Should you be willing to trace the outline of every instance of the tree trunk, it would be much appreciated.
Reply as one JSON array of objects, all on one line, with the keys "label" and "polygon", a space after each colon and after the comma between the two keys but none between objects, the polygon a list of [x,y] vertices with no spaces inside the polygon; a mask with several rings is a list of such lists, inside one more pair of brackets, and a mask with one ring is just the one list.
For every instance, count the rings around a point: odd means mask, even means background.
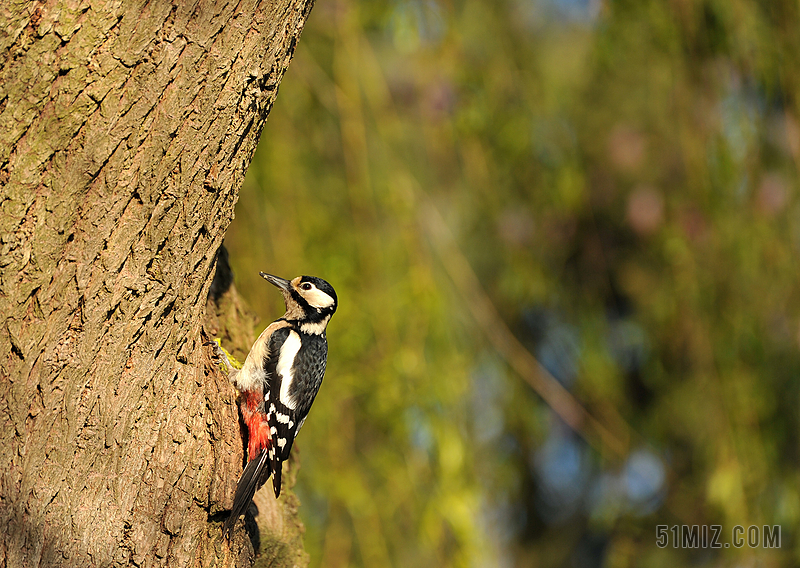
[{"label": "tree trunk", "polygon": [[[214,333],[243,340],[253,340],[232,287],[215,289],[208,322],[206,302],[218,252],[231,218],[243,177],[311,6],[312,0],[170,1],[14,0],[0,10],[0,262],[0,566],[248,566],[254,558],[251,543],[240,529],[230,547],[221,538],[220,527],[244,462],[235,392],[213,359],[209,336]],[[303,564],[294,496],[267,503],[270,534],[260,534],[266,557],[280,565]]]}]

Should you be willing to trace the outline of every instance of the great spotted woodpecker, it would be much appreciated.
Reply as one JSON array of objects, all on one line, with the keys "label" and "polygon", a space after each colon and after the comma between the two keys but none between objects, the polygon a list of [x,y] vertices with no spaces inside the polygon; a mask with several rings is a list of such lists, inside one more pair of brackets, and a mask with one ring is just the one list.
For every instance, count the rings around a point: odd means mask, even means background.
[{"label": "great spotted woodpecker", "polygon": [[297,277],[290,281],[263,272],[259,274],[282,291],[286,307],[286,313],[267,327],[256,340],[240,370],[234,370],[224,356],[232,381],[241,394],[240,401],[241,412],[248,431],[248,462],[237,485],[230,517],[224,522],[223,533],[229,540],[235,523],[248,506],[256,491],[272,476],[275,497],[280,495],[282,462],[288,459],[295,437],[303,424],[322,382],[326,366],[327,350],[326,327],[337,308],[337,296],[331,285],[320,278],[305,276]]}]

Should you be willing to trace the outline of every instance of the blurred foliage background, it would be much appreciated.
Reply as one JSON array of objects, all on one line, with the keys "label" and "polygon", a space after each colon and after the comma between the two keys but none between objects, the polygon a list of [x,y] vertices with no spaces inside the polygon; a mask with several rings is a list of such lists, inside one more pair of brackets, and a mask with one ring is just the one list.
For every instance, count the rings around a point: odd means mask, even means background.
[{"label": "blurred foliage background", "polygon": [[[247,178],[227,243],[240,290],[266,323],[283,312],[280,297],[257,276],[260,269],[284,276],[318,275],[333,283],[341,306],[329,329],[330,354],[327,377],[297,445],[302,463],[298,486],[312,567],[455,566],[625,567],[630,566],[788,566],[800,564],[798,445],[800,333],[798,161],[800,157],[800,5],[794,0],[320,0],[313,10]],[[730,543],[735,525],[781,525],[781,548],[686,549],[656,546],[656,525],[722,525],[721,543]]]}]

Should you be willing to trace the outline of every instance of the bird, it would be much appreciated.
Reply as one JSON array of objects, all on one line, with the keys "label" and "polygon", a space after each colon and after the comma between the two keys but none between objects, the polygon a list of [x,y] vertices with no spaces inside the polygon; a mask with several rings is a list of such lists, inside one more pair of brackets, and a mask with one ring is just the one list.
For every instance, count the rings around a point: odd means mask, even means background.
[{"label": "bird", "polygon": [[285,314],[270,324],[257,338],[240,370],[234,369],[222,351],[222,358],[228,369],[229,378],[240,393],[240,409],[248,435],[248,461],[238,482],[230,515],[223,525],[223,535],[230,541],[236,521],[244,513],[257,490],[272,476],[275,498],[280,496],[282,464],[288,458],[296,436],[305,421],[322,382],[326,367],[328,346],[325,330],[338,305],[338,298],[332,286],[320,277],[299,276],[291,280],[260,272],[261,276],[282,291],[286,309]]}]

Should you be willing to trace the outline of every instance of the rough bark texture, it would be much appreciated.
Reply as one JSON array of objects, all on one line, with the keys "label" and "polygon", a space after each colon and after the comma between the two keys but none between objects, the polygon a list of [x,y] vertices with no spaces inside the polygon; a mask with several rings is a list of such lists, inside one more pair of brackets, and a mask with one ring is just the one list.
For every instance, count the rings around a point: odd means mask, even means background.
[{"label": "rough bark texture", "polygon": [[[312,3],[308,0],[256,0],[226,3],[207,0],[100,1],[58,0],[34,2],[15,0],[0,7],[0,322],[0,566],[248,566],[254,551],[241,530],[231,547],[222,541],[219,528],[242,466],[243,452],[234,392],[213,361],[204,319],[216,255],[232,216],[240,184]],[[293,496],[267,505],[269,556],[287,565],[303,562]],[[236,292],[230,288],[215,295],[213,332],[245,336],[222,311]]]}]

